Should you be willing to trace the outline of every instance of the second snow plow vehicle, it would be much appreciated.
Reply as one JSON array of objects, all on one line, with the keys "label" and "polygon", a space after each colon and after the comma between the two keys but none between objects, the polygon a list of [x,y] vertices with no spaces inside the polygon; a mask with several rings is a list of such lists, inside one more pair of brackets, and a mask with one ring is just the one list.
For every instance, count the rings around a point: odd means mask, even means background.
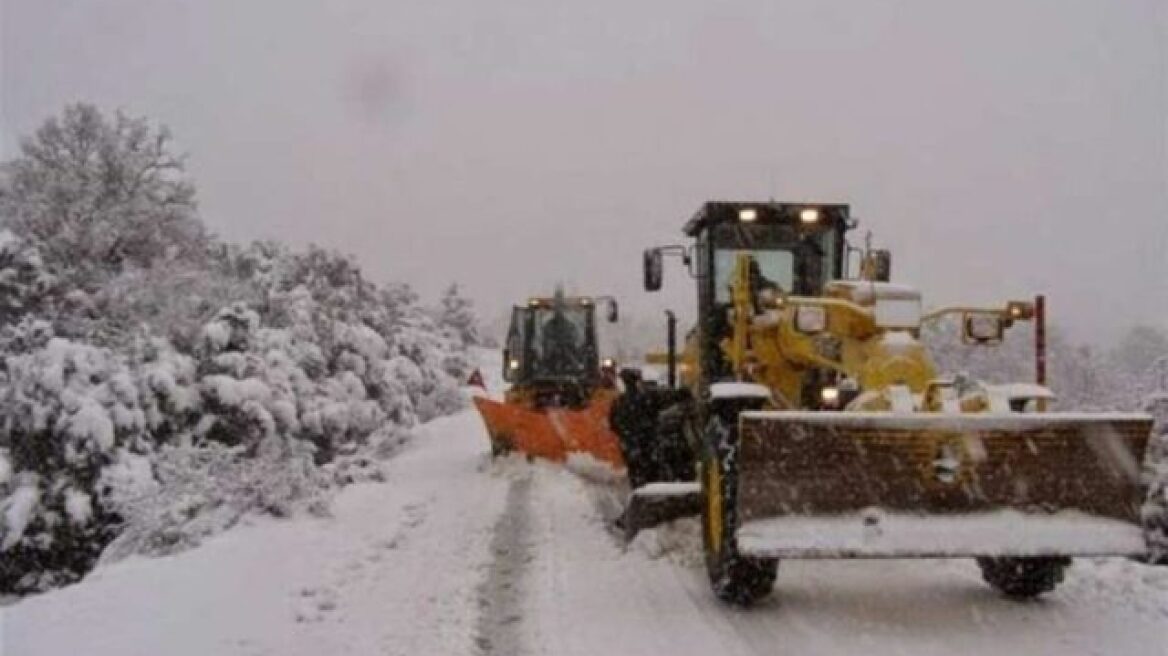
[{"label": "second snow plow vehicle", "polygon": [[611,297],[568,297],[557,291],[553,297],[531,298],[524,306],[514,306],[503,357],[503,380],[511,385],[501,402],[477,396],[474,402],[488,429],[493,454],[515,452],[562,462],[571,453],[584,453],[618,468],[624,465],[617,437],[608,427],[609,409],[616,392],[614,363],[600,360],[596,326],[596,303],[601,302],[607,306],[607,320],[617,321],[617,304]]},{"label": "second snow plow vehicle", "polygon": [[661,288],[663,255],[680,254],[697,282],[698,323],[686,340],[683,356],[668,355],[680,372],[681,389],[639,394],[670,393],[678,400],[660,414],[651,434],[622,436],[629,441],[674,441],[692,449],[698,481],[662,481],[634,491],[625,518],[651,517],[641,509],[674,497],[691,497],[700,504],[707,569],[714,592],[724,601],[747,605],[770,592],[781,558],[975,557],[990,585],[1011,596],[1030,597],[1054,588],[1073,556],[1148,556],[1149,548],[1140,513],[1145,494],[1140,472],[1152,418],[1137,414],[1044,413],[1052,393],[1041,384],[992,385],[968,379],[940,379],[919,337],[922,321],[960,315],[965,342],[995,345],[1012,322],[1036,318],[1036,304],[1014,301],[1002,308],[954,308],[923,316],[918,291],[888,282],[891,259],[886,251],[863,251],[858,279],[845,280],[845,263],[854,252],[844,234],[855,225],[845,204],[706,203],[684,229],[695,244],[651,249],[645,252],[645,288]]}]

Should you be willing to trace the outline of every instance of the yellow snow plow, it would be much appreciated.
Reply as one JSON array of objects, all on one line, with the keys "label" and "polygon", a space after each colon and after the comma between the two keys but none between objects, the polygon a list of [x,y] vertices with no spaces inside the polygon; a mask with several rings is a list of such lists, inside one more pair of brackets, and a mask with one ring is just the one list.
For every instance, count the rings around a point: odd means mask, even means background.
[{"label": "yellow snow plow", "polygon": [[[1054,589],[1073,556],[1147,556],[1150,544],[1140,511],[1145,499],[1144,459],[1152,418],[1139,414],[1045,412],[1055,397],[1045,385],[1044,302],[1013,302],[1001,307],[956,307],[923,315],[919,291],[888,282],[892,257],[885,251],[853,249],[844,236],[855,224],[846,205],[717,202],[704,205],[685,228],[695,244],[651,249],[645,252],[645,289],[660,289],[664,255],[680,254],[698,283],[698,321],[679,358],[672,348],[666,356],[681,378],[677,389],[631,391],[639,395],[670,394],[675,398],[646,430],[617,426],[624,443],[684,444],[695,463],[692,479],[655,480],[633,491],[626,517],[652,522],[654,509],[687,497],[700,507],[708,574],[715,594],[728,603],[749,604],[771,591],[780,558],[975,557],[987,582],[1009,596],[1029,597]],[[920,337],[923,322],[958,317],[964,342],[989,348],[1001,343],[1005,330],[1020,320],[1035,322],[1037,382],[996,385],[962,376],[941,379]],[[630,474],[657,464],[626,457]],[[858,275],[849,278],[846,264],[857,251]]]},{"label": "yellow snow plow", "polygon": [[595,315],[597,302],[607,305],[607,320],[617,321],[617,304],[611,297],[568,297],[557,291],[553,297],[532,297],[525,305],[513,307],[503,359],[503,378],[510,386],[501,402],[479,396],[474,402],[488,430],[493,455],[514,452],[561,462],[574,453],[586,454],[615,467],[624,467],[617,437],[608,427],[610,405],[616,396],[615,365],[611,360],[600,360]]}]

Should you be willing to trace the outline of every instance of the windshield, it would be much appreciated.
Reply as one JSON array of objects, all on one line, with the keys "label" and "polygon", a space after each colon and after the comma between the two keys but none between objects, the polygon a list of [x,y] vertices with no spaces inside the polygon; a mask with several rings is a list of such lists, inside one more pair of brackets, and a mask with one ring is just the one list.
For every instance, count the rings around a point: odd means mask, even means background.
[{"label": "windshield", "polygon": [[790,251],[784,250],[716,249],[714,256],[715,300],[720,303],[730,302],[730,289],[738,254],[750,254],[757,263],[761,277],[761,286],[776,286],[786,293],[793,289],[794,271],[794,256]]},{"label": "windshield", "polygon": [[755,224],[727,223],[713,226],[710,235],[713,245],[714,298],[717,303],[725,303],[730,301],[729,283],[733,275],[736,256],[741,253],[751,254],[759,266],[759,272],[764,279],[757,282],[765,286],[772,285],[780,287],[786,293],[803,294],[818,294],[826,280],[834,275],[837,267],[838,248],[836,244],[839,234],[838,230],[827,228],[810,230],[786,224]]},{"label": "windshield", "polygon": [[540,374],[556,376],[577,375],[588,371],[593,358],[594,346],[590,328],[592,307],[566,307],[562,308],[538,308],[533,310],[531,326],[532,334],[529,342],[534,371]]}]

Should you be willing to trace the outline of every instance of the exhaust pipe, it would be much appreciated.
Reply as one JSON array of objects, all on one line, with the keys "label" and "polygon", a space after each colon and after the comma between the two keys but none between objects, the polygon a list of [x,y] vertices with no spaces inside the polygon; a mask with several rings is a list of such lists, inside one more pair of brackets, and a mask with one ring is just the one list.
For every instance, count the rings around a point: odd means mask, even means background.
[{"label": "exhaust pipe", "polygon": [[[1035,365],[1036,383],[1045,386],[1047,382],[1046,332],[1046,312],[1044,295],[1036,295],[1035,300],[1034,332],[1035,342]],[[1046,411],[1046,400],[1041,398],[1038,402],[1038,411]]]},{"label": "exhaust pipe", "polygon": [[667,386],[671,389],[676,388],[676,373],[677,369],[676,354],[676,328],[677,320],[675,314],[670,310],[666,310],[665,313],[667,317]]}]

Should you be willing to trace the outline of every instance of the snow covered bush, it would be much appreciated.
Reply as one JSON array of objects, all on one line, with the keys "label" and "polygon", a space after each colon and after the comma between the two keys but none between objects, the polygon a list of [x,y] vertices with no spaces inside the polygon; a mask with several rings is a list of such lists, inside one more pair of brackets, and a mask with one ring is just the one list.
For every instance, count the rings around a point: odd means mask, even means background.
[{"label": "snow covered bush", "polygon": [[327,492],[332,482],[327,475],[313,465],[310,450],[295,442],[269,442],[254,456],[247,455],[243,447],[232,447],[211,443],[198,446],[178,445],[163,447],[150,459],[125,456],[106,469],[103,481],[110,488],[109,503],[125,519],[117,537],[102,554],[103,562],[112,562],[133,554],[166,555],[196,546],[204,539],[228,529],[249,513],[289,516],[303,512],[324,513],[327,507]]},{"label": "snow covered bush", "polygon": [[5,464],[0,465],[0,567],[0,589],[22,592],[70,581],[83,574],[113,535],[118,520],[106,504],[98,484],[103,468],[124,452],[144,452],[148,450],[145,415],[139,402],[138,389],[123,360],[110,351],[52,337],[30,353],[5,357],[5,381],[0,396],[0,450]]},{"label": "snow covered bush", "polygon": [[[338,450],[359,442],[385,423],[386,417],[375,400],[369,398],[365,385],[357,372],[364,373],[367,366],[365,359],[353,353],[350,359],[335,358],[334,362],[353,367],[330,370],[319,347],[287,329],[261,328],[258,313],[236,305],[225,310],[206,327],[207,349],[202,383],[205,411],[198,433],[209,440],[228,445],[241,445],[250,453],[267,439],[306,440],[314,444],[319,462],[328,462]],[[341,343],[343,336],[332,335],[333,343]]]},{"label": "snow covered bush", "polygon": [[90,319],[69,330],[71,335],[99,340],[106,345],[123,348],[146,332],[166,339],[183,353],[193,353],[201,340],[203,327],[223,308],[237,303],[258,306],[258,291],[205,262],[165,259],[149,267],[127,266],[89,295]]},{"label": "snow covered bush", "polygon": [[236,246],[209,236],[196,212],[194,189],[165,129],[117,113],[110,119],[88,105],[71,105],[23,142],[20,155],[0,168],[0,593],[23,593],[75,580],[90,569],[104,549],[107,560],[133,553],[162,554],[186,548],[256,512],[278,516],[324,509],[331,490],[351,482],[381,479],[379,460],[395,452],[417,423],[464,407],[461,384],[472,368],[467,346],[475,340],[472,306],[452,288],[439,315],[424,307],[408,285],[374,285],[352,258],[316,246],[297,251],[271,241]]},{"label": "snow covered bush", "polygon": [[1147,400],[1145,408],[1155,419],[1152,440],[1147,450],[1148,473],[1150,481],[1147,501],[1142,512],[1144,521],[1150,532],[1149,536],[1154,550],[1152,556],[1154,561],[1168,563],[1168,392],[1152,396]]},{"label": "snow covered bush", "polygon": [[166,339],[146,335],[138,338],[127,350],[139,390],[139,398],[152,444],[190,444],[192,430],[201,419],[204,405],[198,386],[196,363],[192,357],[178,352]]}]

